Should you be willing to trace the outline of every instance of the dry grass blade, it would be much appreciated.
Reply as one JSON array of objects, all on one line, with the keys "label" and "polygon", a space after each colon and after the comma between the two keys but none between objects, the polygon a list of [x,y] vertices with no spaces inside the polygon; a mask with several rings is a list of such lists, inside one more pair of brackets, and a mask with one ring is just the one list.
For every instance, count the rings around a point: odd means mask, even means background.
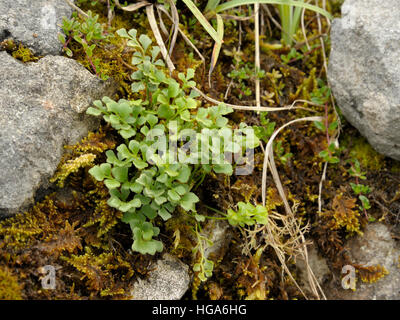
[{"label": "dry grass blade", "polygon": [[208,21],[194,3],[190,0],[182,0],[193,14],[199,22],[213,39],[216,42],[221,42],[220,38],[219,38],[218,34]]},{"label": "dry grass blade", "polygon": [[248,111],[254,111],[269,112],[280,111],[296,109],[300,109],[315,113],[316,111],[308,108],[302,107],[295,107],[294,105],[297,103],[308,103],[311,105],[320,106],[322,106],[305,100],[297,100],[292,103],[292,105],[283,107],[265,107],[249,106],[245,106],[235,105],[219,101],[210,97],[205,94],[200,90],[196,88],[192,88],[197,92],[206,100],[212,103],[217,105],[223,103],[227,106],[237,110]]},{"label": "dry grass blade", "polygon": [[211,63],[209,71],[209,85],[211,88],[211,76],[212,72],[214,69],[217,62],[222,44],[224,32],[224,26],[223,21],[220,15],[216,14],[217,22],[217,33],[220,40],[219,42],[215,42],[211,58]]},{"label": "dry grass blade", "polygon": [[155,6],[151,5],[146,7],[146,11],[148,20],[151,28],[156,39],[156,41],[159,47],[160,47],[161,53],[163,57],[166,62],[171,73],[175,68],[169,56],[166,48],[156,21],[154,13],[154,7]]},{"label": "dry grass blade", "polygon": [[122,7],[119,2],[119,0],[114,0],[115,5],[119,8],[125,11],[132,12],[137,10],[145,6],[147,6],[151,4],[150,2],[146,1],[141,1],[137,3],[128,5],[129,6]]},{"label": "dry grass blade", "polygon": [[[160,32],[154,13],[154,5],[147,1],[143,1],[123,7],[120,5],[119,0],[115,0],[115,5],[119,8],[123,10],[128,12],[132,12],[146,6],[146,11],[148,20],[153,33],[156,39],[157,44],[160,48],[163,58],[165,61],[171,73],[175,68],[171,60]],[[179,23],[179,19],[177,16],[177,11],[175,6],[172,1],[170,1],[173,14],[174,18],[172,20],[176,29]],[[173,35],[173,40],[170,51],[171,53],[175,43],[176,37],[176,31]],[[164,34],[166,31],[165,26],[162,26]]]},{"label": "dry grass blade", "polygon": [[[165,8],[162,6],[157,5],[156,7],[157,9],[157,13],[158,15],[160,28],[166,38],[167,37],[169,36],[169,33],[165,26],[165,25],[162,18],[162,12],[161,8]],[[172,22],[172,19],[171,20]]]},{"label": "dry grass blade", "polygon": [[86,18],[90,17],[86,14],[83,10],[78,7],[70,0],[65,0],[68,5],[75,10],[80,14]]},{"label": "dry grass blade", "polygon": [[[269,154],[273,152],[272,145],[274,140],[279,133],[281,131],[285,128],[295,123],[305,121],[322,121],[324,117],[316,116],[314,117],[307,117],[293,120],[285,124],[279,128],[273,133],[268,142],[265,148],[265,152],[263,168],[262,181],[262,201],[264,206],[266,202],[266,186],[267,168],[269,160]],[[280,186],[281,188],[281,183]]]},{"label": "dry grass blade", "polygon": [[323,182],[324,182],[326,178],[326,174],[328,162],[325,162],[324,165],[323,172],[320,180],[319,187],[318,204],[318,212],[321,213],[322,211],[322,192]]},{"label": "dry grass blade", "polygon": [[267,14],[269,18],[277,28],[281,31],[282,31],[282,28],[279,22],[275,20],[270,11],[267,5],[263,4],[261,5],[263,9]]},{"label": "dry grass blade", "polygon": [[[289,204],[282,185],[276,166],[274,162],[272,145],[274,140],[279,132],[288,126],[297,122],[306,121],[320,121],[324,119],[321,117],[306,117],[304,118],[296,119],[287,123],[276,130],[269,140],[265,148],[265,152],[262,179],[262,197],[263,205],[266,206],[266,186],[267,168],[269,167],[279,194],[283,201],[286,212],[293,230],[290,235],[298,240],[298,246],[300,249],[299,253],[300,253],[306,263],[309,283],[314,295],[319,299],[319,292],[321,293],[323,298],[326,298],[308,263],[308,257],[304,233],[301,229]],[[274,248],[283,267],[297,287],[297,284],[291,275],[285,263],[282,251],[276,244]],[[270,235],[272,235],[267,223],[266,228]],[[300,289],[303,295],[306,297],[302,290]]]},{"label": "dry grass blade", "polygon": [[179,27],[179,15],[176,7],[174,1],[170,0],[168,0],[171,7],[172,16],[173,24],[173,28],[174,28],[172,37],[170,45],[169,55],[171,56],[174,48],[178,33]]},{"label": "dry grass blade", "polygon": [[110,0],[107,0],[107,7],[108,15],[107,13],[108,23],[108,28],[112,27],[111,26],[112,21],[114,17],[114,11],[111,7],[110,4]]},{"label": "dry grass blade", "polygon": [[310,44],[309,46],[309,41],[308,41],[305,28],[304,19],[305,13],[305,9],[302,10],[301,19],[301,28],[305,41],[305,43],[309,52],[311,49]]},{"label": "dry grass blade", "polygon": [[[200,58],[202,61],[204,65],[205,63],[205,59],[204,57],[197,48],[190,40],[180,28],[178,27],[179,34],[181,35],[184,40],[189,46],[193,48],[196,53]],[[170,20],[172,23],[173,21],[173,20],[166,9],[162,6],[161,5],[157,5],[157,10],[158,8],[159,12],[163,12]]]}]

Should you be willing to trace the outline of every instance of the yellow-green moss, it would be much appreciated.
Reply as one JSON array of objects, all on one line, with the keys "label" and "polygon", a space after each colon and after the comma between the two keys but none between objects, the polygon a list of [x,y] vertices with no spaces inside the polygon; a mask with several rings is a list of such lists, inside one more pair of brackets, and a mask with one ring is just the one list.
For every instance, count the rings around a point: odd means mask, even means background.
[{"label": "yellow-green moss", "polygon": [[38,56],[35,56],[30,49],[26,47],[20,43],[16,43],[15,41],[11,39],[7,39],[0,43],[0,48],[4,49],[16,59],[22,61],[23,63],[32,62],[36,62],[42,57]]},{"label": "yellow-green moss", "polygon": [[360,278],[362,282],[369,283],[374,283],[381,279],[385,276],[389,274],[389,272],[384,266],[378,265],[371,266],[353,265],[356,269],[356,271]]},{"label": "yellow-green moss", "polygon": [[361,215],[356,206],[357,199],[345,196],[343,190],[339,189],[337,193],[332,202],[331,210],[327,210],[324,214],[325,215],[332,218],[331,224],[330,226],[331,230],[337,230],[343,228],[347,233],[350,236],[357,234],[362,235],[360,220]]},{"label": "yellow-green moss", "polygon": [[21,286],[18,282],[18,281],[17,277],[12,274],[7,268],[1,267],[0,268],[0,300],[22,300],[21,293]]},{"label": "yellow-green moss", "polygon": [[368,143],[366,139],[362,137],[359,137],[352,140],[352,146],[349,154],[351,158],[357,159],[361,163],[362,168],[370,170],[378,170],[382,169],[385,165],[385,157],[374,150],[370,144]]},{"label": "yellow-green moss", "polygon": [[19,60],[25,63],[30,62],[35,62],[39,60],[39,58],[34,55],[31,51],[31,50],[25,47],[21,44],[19,44],[18,47],[18,49],[12,53],[12,55],[14,58]]},{"label": "yellow-green moss", "polygon": [[[135,266],[134,255],[128,255],[121,245],[113,240],[113,229],[126,226],[120,220],[122,213],[108,206],[106,202],[109,197],[108,189],[101,183],[95,181],[87,171],[88,167],[83,169],[78,160],[88,154],[94,154],[100,158],[104,158],[103,151],[116,146],[111,134],[101,131],[97,133],[91,133],[78,144],[66,148],[71,150],[63,156],[59,169],[65,187],[48,196],[27,212],[18,214],[0,222],[0,265],[5,265],[9,269],[24,275],[24,287],[21,293],[29,299],[62,299],[66,297],[125,298],[125,292]],[[42,290],[37,277],[37,269],[45,265],[62,265],[61,271],[57,271],[57,290]],[[0,298],[17,286],[9,274],[0,269]],[[74,170],[70,170],[64,165],[73,165]],[[11,287],[7,292],[1,289]]]},{"label": "yellow-green moss", "polygon": [[392,167],[391,168],[391,172],[396,174],[399,173],[400,173],[400,161],[393,161]]}]

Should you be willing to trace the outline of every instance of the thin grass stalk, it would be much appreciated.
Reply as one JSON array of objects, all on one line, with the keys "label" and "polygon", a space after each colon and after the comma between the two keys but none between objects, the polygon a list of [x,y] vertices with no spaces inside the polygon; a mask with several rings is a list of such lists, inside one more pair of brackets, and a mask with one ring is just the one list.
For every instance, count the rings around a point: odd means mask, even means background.
[{"label": "thin grass stalk", "polygon": [[286,44],[290,45],[292,42],[291,33],[290,33],[292,28],[291,25],[291,7],[288,5],[279,5],[278,7],[281,19],[282,33],[282,38]]},{"label": "thin grass stalk", "polygon": [[[255,69],[257,75],[261,68],[260,64],[260,44],[259,39],[260,35],[259,34],[259,8],[260,8],[258,3],[257,2],[254,6],[255,14]],[[257,76],[255,82],[256,100],[256,104],[259,109],[261,107],[260,80]],[[257,111],[258,115],[261,111]]]},{"label": "thin grass stalk", "polygon": [[70,0],[65,0],[68,5],[73,9],[77,11],[78,13],[86,18],[90,17],[88,15],[88,14],[78,7]]},{"label": "thin grass stalk", "polygon": [[292,124],[303,121],[323,121],[323,117],[318,116],[314,117],[307,117],[293,120],[285,124],[276,130],[270,138],[265,149],[265,153],[263,169],[262,180],[262,200],[264,207],[266,203],[266,187],[267,167],[269,159],[269,155],[271,152],[272,148],[272,144],[274,140],[280,131],[289,126]]},{"label": "thin grass stalk", "polygon": [[172,56],[172,54],[176,41],[178,33],[179,25],[179,15],[176,7],[174,1],[170,0],[168,0],[169,4],[170,4],[171,8],[173,23],[173,34],[171,40],[169,51],[169,56]]},{"label": "thin grass stalk", "polygon": [[201,12],[194,3],[190,0],[182,0],[188,8],[193,14],[199,22],[208,33],[213,39],[214,41],[218,43],[222,43],[217,32],[211,25]]},{"label": "thin grass stalk", "polygon": [[[318,6],[306,3],[302,0],[232,0],[217,6],[215,10],[217,13],[240,6],[245,5],[249,5],[257,3],[262,4],[270,4],[283,5],[296,6],[308,9],[319,13],[323,15],[329,19],[332,19],[332,15],[328,12]],[[182,0],[187,1],[189,0]]]},{"label": "thin grass stalk", "polygon": [[176,69],[171,60],[162,37],[155,18],[154,11],[154,5],[148,5],[150,6],[146,6],[146,11],[148,20],[151,28],[156,39],[157,44],[160,48],[163,58],[166,62],[169,70],[171,72]]},{"label": "thin grass stalk", "polygon": [[[303,10],[303,8],[299,7],[293,7],[292,10],[293,11],[292,16],[291,35],[293,36],[295,35],[298,28],[299,28],[301,15]],[[298,0],[303,2],[305,1],[303,0]]]},{"label": "thin grass stalk", "polygon": [[[187,44],[191,47],[193,48],[193,49],[200,58],[202,61],[203,65],[205,65],[205,59],[204,57],[197,48],[190,40],[180,28],[178,26],[178,31],[179,33]],[[156,5],[157,9],[161,14],[161,12],[165,14],[172,23],[173,21],[173,19],[163,5]]]},{"label": "thin grass stalk", "polygon": [[[295,107],[295,104],[300,103],[307,103],[311,105],[318,106],[322,106],[305,100],[296,100],[290,105],[283,107],[268,107],[246,106],[242,106],[230,104],[228,103],[224,103],[227,106],[237,110],[250,111],[258,111],[267,112],[280,111],[296,109],[300,109],[315,113],[316,111],[308,108],[302,107]],[[203,92],[195,87],[194,86],[193,90],[200,94],[204,99],[216,105],[218,105],[222,103],[224,102],[222,102],[212,98],[203,93]]]},{"label": "thin grass stalk", "polygon": [[220,1],[221,0],[209,0],[207,3],[206,8],[205,6],[205,11],[206,13],[211,11],[215,11],[216,7],[219,5]]}]

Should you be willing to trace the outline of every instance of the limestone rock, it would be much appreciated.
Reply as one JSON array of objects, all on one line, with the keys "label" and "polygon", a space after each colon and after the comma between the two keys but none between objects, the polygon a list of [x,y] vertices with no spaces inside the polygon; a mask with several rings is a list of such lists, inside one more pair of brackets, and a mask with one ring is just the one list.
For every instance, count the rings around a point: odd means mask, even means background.
[{"label": "limestone rock", "polygon": [[71,7],[63,0],[0,0],[0,41],[10,38],[17,42],[22,44],[31,49],[34,54],[41,55],[45,55],[49,54],[56,55],[61,54],[62,50],[62,45],[58,38],[58,33],[63,31],[58,25],[61,25],[63,16],[70,18],[72,11]]},{"label": "limestone rock", "polygon": [[332,283],[331,287],[325,291],[329,299],[362,300],[400,300],[400,270],[399,265],[400,251],[400,247],[391,236],[388,227],[380,223],[374,223],[368,225],[364,231],[364,235],[350,239],[346,245],[353,263],[365,266],[373,266],[380,265],[386,268],[389,274],[380,279],[374,283],[365,283],[360,280],[357,281],[355,291],[348,289],[343,289],[339,278],[336,283]]},{"label": "limestone rock", "polygon": [[333,20],[331,32],[331,50],[329,62],[328,75],[337,104],[348,121],[361,132],[378,152],[400,161],[400,63],[400,22],[398,18],[400,14],[400,0],[346,0],[342,7],[342,18]]},{"label": "limestone rock", "polygon": [[[311,243],[313,244],[307,246],[308,263],[314,275],[320,286],[321,286],[327,281],[331,274],[331,272],[328,266],[326,259],[319,254],[315,243]],[[299,284],[305,291],[308,296],[312,297],[312,292],[311,288],[309,284],[307,268],[306,262],[302,257],[298,257],[296,261],[296,266],[300,272]]]},{"label": "limestone rock", "polygon": [[0,217],[16,213],[27,208],[33,201],[35,193],[39,187],[46,187],[48,179],[53,175],[63,153],[63,145],[76,143],[87,134],[89,130],[94,130],[100,120],[85,114],[86,109],[90,106],[92,101],[114,93],[116,88],[112,81],[103,82],[74,60],[59,56],[47,56],[34,63],[24,64],[13,58],[5,52],[0,52],[0,148],[1,152],[0,163],[2,170],[0,177]]},{"label": "limestone rock", "polygon": [[175,257],[167,253],[163,255],[162,259],[158,260],[155,266],[150,267],[152,270],[148,278],[144,280],[140,279],[134,284],[131,294],[134,300],[180,300],[189,287],[190,280],[188,266]]}]

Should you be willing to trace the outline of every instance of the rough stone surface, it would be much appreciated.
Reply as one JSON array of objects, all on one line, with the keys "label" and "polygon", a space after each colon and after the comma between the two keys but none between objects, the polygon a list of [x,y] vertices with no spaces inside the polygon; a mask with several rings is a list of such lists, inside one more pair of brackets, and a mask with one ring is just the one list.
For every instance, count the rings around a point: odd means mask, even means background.
[{"label": "rough stone surface", "polygon": [[190,279],[188,271],[188,266],[175,257],[168,254],[164,254],[162,259],[158,260],[155,266],[150,267],[150,269],[154,269],[150,274],[148,278],[144,280],[140,279],[135,283],[131,292],[133,300],[180,300],[189,287]]},{"label": "rough stone surface", "polygon": [[364,235],[351,239],[346,245],[349,251],[351,258],[354,263],[367,266],[380,265],[384,266],[390,273],[373,284],[357,281],[356,291],[342,289],[338,281],[325,291],[329,299],[364,300],[400,300],[400,270],[399,266],[400,248],[398,244],[392,238],[388,227],[380,223],[368,224],[364,231]]},{"label": "rough stone surface", "polygon": [[400,160],[400,23],[400,0],[346,0],[342,7],[342,18],[333,20],[331,32],[331,48],[328,77],[337,103],[347,120],[361,132],[378,152],[395,159]]},{"label": "rough stone surface", "polygon": [[[326,259],[319,255],[316,245],[313,243],[307,247],[308,259],[308,263],[316,278],[319,284],[322,285],[330,278],[331,272],[327,264]],[[299,284],[309,296],[312,296],[312,292],[311,288],[309,284],[307,268],[305,261],[300,256],[296,261],[296,266],[300,272]]]},{"label": "rough stone surface", "polygon": [[61,29],[58,25],[61,25],[63,16],[70,18],[72,11],[71,7],[63,0],[0,0],[0,41],[10,38],[21,43],[31,49],[34,54],[41,55],[45,55],[49,54],[56,55],[60,54],[62,50],[62,45],[57,36]]},{"label": "rough stone surface", "polygon": [[203,231],[208,239],[213,243],[209,244],[208,242],[204,242],[204,254],[205,258],[215,261],[219,260],[223,256],[225,252],[224,252],[232,237],[232,233],[230,231],[229,227],[229,223],[225,220],[214,221],[210,219],[210,220],[204,228]]},{"label": "rough stone surface", "polygon": [[100,119],[86,115],[85,111],[94,99],[98,99],[105,95],[112,95],[117,88],[111,81],[103,82],[74,60],[59,56],[47,56],[34,63],[24,64],[13,58],[5,52],[0,52],[0,148],[1,152],[0,165],[2,172],[0,176],[0,217],[9,215],[25,209],[33,202],[35,193],[39,187],[45,188],[49,178],[53,175],[63,153],[63,145],[75,143],[85,136],[89,130],[95,129]]}]

